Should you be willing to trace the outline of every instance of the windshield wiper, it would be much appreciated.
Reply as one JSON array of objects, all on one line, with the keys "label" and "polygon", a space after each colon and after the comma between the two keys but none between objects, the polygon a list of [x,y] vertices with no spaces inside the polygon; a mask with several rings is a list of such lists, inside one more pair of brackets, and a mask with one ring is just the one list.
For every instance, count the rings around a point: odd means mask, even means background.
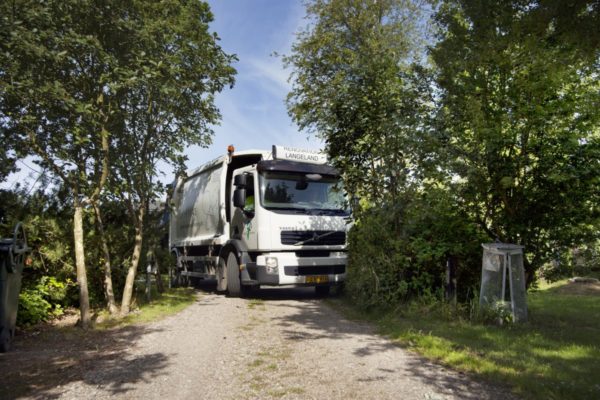
[{"label": "windshield wiper", "polygon": [[344,215],[348,214],[345,210],[335,209],[318,209],[314,210],[317,211],[318,215],[328,215],[326,214],[335,215]]},{"label": "windshield wiper", "polygon": [[267,208],[269,210],[274,210],[289,211],[293,211],[298,214],[309,214],[310,209],[291,207],[264,207]]}]

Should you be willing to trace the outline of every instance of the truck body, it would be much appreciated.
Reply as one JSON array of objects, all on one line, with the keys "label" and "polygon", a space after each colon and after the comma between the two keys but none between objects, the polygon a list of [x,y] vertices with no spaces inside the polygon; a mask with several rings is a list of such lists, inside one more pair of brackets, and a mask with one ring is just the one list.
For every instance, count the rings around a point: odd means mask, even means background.
[{"label": "truck body", "polygon": [[327,293],[330,287],[342,283],[345,277],[347,260],[346,239],[350,214],[347,208],[338,172],[326,163],[325,157],[313,151],[274,146],[272,151],[252,150],[234,153],[232,147],[227,154],[191,171],[177,180],[171,198],[171,213],[169,227],[169,246],[175,262],[174,278],[182,284],[190,279],[217,280],[217,290],[238,296],[251,288],[263,286],[315,286],[318,292]]}]

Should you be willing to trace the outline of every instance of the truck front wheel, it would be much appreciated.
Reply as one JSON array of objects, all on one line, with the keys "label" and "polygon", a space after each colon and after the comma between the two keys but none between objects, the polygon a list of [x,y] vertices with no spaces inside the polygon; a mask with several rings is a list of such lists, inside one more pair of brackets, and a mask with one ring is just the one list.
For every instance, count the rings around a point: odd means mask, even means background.
[{"label": "truck front wheel", "polygon": [[239,264],[237,258],[233,252],[228,254],[227,261],[227,284],[227,288],[229,296],[234,297],[240,297],[241,293],[241,288],[240,273]]}]

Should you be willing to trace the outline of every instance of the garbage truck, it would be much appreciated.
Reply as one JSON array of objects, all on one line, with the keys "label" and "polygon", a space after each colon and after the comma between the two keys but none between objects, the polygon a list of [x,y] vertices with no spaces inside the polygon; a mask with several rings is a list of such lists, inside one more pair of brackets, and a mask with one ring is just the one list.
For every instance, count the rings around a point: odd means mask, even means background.
[{"label": "garbage truck", "polygon": [[327,158],[318,151],[274,145],[271,150],[252,150],[236,152],[233,146],[229,146],[226,154],[191,171],[176,180],[169,201],[169,248],[173,260],[172,281],[179,285],[189,284],[193,280],[209,280],[216,281],[218,291],[227,292],[230,296],[238,297],[262,286],[314,286],[317,294],[327,295],[331,287],[341,285],[345,279],[347,261],[346,240],[351,217],[339,173],[335,168],[327,164]]}]

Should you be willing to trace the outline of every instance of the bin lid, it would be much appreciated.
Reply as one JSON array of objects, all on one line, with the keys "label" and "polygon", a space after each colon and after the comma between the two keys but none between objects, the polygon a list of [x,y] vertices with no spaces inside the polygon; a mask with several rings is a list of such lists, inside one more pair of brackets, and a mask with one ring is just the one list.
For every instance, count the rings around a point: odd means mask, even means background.
[{"label": "bin lid", "polygon": [[517,250],[522,250],[526,247],[525,246],[513,244],[499,242],[495,243],[492,243],[482,244],[482,247],[486,250],[501,252],[509,252]]},{"label": "bin lid", "polygon": [[13,243],[13,239],[11,238],[0,238],[0,251],[5,252],[9,252],[12,248]]}]

